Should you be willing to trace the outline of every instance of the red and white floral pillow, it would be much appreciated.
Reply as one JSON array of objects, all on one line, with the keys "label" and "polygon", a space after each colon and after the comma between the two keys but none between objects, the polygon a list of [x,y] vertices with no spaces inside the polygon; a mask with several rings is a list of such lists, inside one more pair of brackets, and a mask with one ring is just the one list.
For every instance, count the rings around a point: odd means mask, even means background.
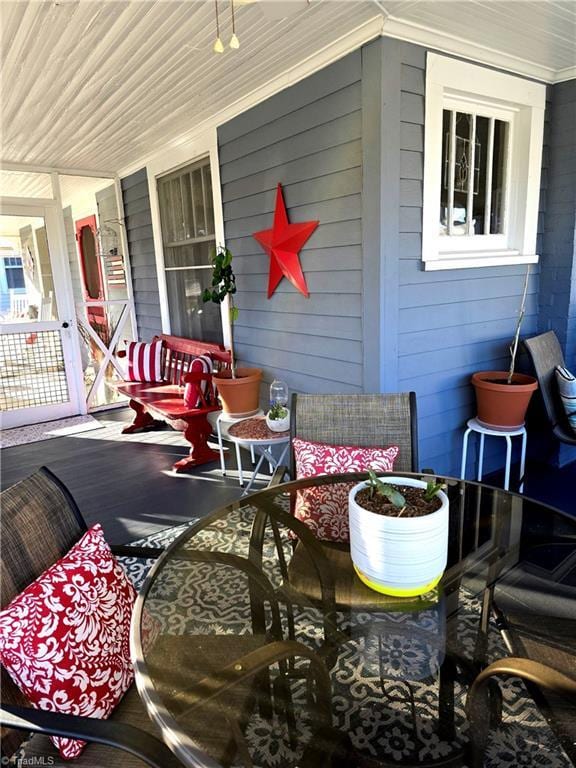
[{"label": "red and white floral pillow", "polygon": [[163,341],[161,339],[149,343],[141,342],[128,342],[126,346],[127,372],[127,380],[135,382],[159,382],[163,381],[162,360]]},{"label": "red and white floral pillow", "polygon": [[[317,443],[296,438],[293,441],[297,479],[349,472],[362,472],[372,468],[377,472],[391,472],[399,450],[398,446],[390,446],[386,448],[370,448]],[[349,542],[348,503],[348,494],[354,483],[339,483],[300,490],[297,494],[294,515],[311,529],[317,539],[330,541],[341,542]]]},{"label": "red and white floral pillow", "polygon": [[[107,719],[133,681],[133,673],[129,650],[129,628],[136,594],[132,585],[104,539],[101,525],[94,525],[67,554],[41,575],[0,612],[0,660],[13,680],[35,708],[101,719]],[[63,759],[75,759],[82,751],[86,742],[60,737],[51,737]]]}]

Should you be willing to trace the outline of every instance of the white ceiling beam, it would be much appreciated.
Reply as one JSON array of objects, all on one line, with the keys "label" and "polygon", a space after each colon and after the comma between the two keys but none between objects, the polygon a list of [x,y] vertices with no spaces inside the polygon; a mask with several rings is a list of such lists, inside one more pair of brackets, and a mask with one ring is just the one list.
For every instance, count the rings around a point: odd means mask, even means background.
[{"label": "white ceiling beam", "polygon": [[57,173],[63,175],[92,177],[97,178],[108,178],[115,179],[118,175],[113,171],[101,169],[82,169],[76,168],[56,167],[44,165],[21,163],[0,160],[0,170],[35,173],[47,173],[45,174]]},{"label": "white ceiling beam", "polygon": [[553,83],[557,83],[564,82],[569,80],[576,79],[576,66],[561,69],[556,71],[554,75]]},{"label": "white ceiling beam", "polygon": [[547,83],[553,83],[556,73],[554,69],[508,53],[485,46],[443,31],[391,16],[384,20],[383,35],[421,45],[433,50],[458,56],[473,61],[502,69],[512,73],[518,74]]}]

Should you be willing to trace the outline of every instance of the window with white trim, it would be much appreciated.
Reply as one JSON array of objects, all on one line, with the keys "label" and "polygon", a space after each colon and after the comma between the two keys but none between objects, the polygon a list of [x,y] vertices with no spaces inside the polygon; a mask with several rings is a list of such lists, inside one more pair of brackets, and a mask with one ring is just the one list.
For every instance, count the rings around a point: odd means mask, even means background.
[{"label": "window with white trim", "polygon": [[6,279],[7,288],[16,290],[25,288],[24,272],[21,257],[4,257],[3,261]]},{"label": "window with white trim", "polygon": [[157,182],[164,255],[164,263],[171,332],[176,335],[210,342],[223,343],[223,336],[220,306],[209,303],[205,304],[202,299],[204,289],[211,286],[212,274],[211,254],[216,242],[212,185],[209,157],[158,178]]},{"label": "window with white trim", "polygon": [[425,161],[423,215],[423,258],[425,269],[442,269],[537,262],[536,242],[546,86],[457,60],[428,53],[427,58],[425,129]]}]

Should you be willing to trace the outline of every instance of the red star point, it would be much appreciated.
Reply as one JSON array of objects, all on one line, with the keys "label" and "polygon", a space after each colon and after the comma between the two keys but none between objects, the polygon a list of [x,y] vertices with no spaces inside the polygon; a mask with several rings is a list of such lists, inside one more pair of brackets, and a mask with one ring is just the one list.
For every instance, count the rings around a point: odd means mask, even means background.
[{"label": "red star point", "polygon": [[302,294],[308,298],[309,294],[299,258],[299,252],[318,225],[320,221],[313,221],[289,224],[281,184],[278,184],[274,217],[272,228],[254,233],[253,237],[257,240],[270,257],[270,268],[268,286],[268,299],[272,296],[283,276],[287,278]]}]

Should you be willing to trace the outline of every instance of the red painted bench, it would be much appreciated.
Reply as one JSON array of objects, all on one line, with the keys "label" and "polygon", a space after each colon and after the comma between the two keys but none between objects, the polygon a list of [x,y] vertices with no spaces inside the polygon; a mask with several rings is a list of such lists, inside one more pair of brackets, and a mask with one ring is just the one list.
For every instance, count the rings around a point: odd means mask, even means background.
[{"label": "red painted bench", "polygon": [[[199,355],[211,355],[215,372],[231,366],[230,352],[220,345],[163,334],[153,338],[163,340],[162,367],[164,381],[156,383],[121,381],[108,384],[130,399],[129,405],[135,412],[134,422],[122,430],[128,434],[157,428],[166,421],[175,429],[184,432],[184,436],[191,446],[189,456],[177,461],[173,466],[174,471],[182,473],[194,466],[217,460],[219,456],[218,452],[210,448],[207,442],[212,430],[206,415],[221,408],[210,375],[188,371],[192,362]],[[184,386],[188,383],[192,384],[201,403],[200,407],[192,409],[184,403]],[[204,393],[200,385],[207,382]],[[125,352],[120,351],[117,356],[125,356]]]}]

